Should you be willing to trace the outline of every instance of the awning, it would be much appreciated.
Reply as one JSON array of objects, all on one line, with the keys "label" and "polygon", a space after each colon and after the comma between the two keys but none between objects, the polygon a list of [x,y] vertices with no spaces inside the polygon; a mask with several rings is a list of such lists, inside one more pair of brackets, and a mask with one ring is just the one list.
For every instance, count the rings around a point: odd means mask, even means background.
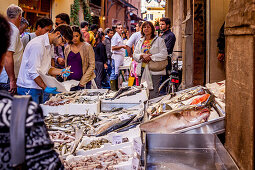
[{"label": "awning", "polygon": [[140,21],[138,20],[143,20],[143,19],[139,17],[135,14],[131,12],[130,13],[130,19],[133,20]]},{"label": "awning", "polygon": [[138,10],[136,7],[129,3],[125,0],[117,0],[127,7],[133,8],[137,10]]}]

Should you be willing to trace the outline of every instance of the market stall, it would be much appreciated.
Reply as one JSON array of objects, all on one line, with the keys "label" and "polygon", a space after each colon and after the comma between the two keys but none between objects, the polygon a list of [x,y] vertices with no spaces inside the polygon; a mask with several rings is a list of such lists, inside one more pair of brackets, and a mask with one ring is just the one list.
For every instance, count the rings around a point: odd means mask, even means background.
[{"label": "market stall", "polygon": [[[148,92],[145,88],[137,87],[122,87],[116,92],[101,89],[85,90],[74,92],[67,92],[59,94],[53,97],[42,106],[47,112],[45,120],[51,139],[54,141],[54,147],[59,154],[67,170],[68,169],[138,169],[142,167],[150,169],[168,169],[170,166],[178,168],[188,168],[192,169],[219,167],[219,169],[230,167],[235,167],[235,165],[222,145],[215,134],[223,133],[225,129],[224,122],[225,117],[224,98],[224,82],[216,84],[208,84],[207,87],[198,86],[178,92],[175,96],[167,95],[148,101]],[[188,152],[189,160],[198,161],[194,166],[190,163],[186,163],[180,158]],[[178,151],[180,157],[172,156]],[[209,159],[199,160],[201,156]],[[172,160],[169,162],[163,162],[166,160]],[[182,145],[177,145],[182,141]],[[156,163],[161,160],[160,164]],[[213,160],[211,160],[213,154]]]}]

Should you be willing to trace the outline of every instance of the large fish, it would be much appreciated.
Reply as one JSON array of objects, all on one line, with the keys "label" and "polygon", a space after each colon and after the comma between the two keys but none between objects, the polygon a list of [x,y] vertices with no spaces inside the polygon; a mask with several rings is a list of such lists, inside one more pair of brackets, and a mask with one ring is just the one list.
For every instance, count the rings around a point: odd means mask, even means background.
[{"label": "large fish", "polygon": [[198,110],[192,109],[181,111],[181,110],[174,112],[169,112],[159,116],[149,121],[142,124],[141,124],[140,128],[142,131],[158,133],[172,133],[178,130],[185,128],[202,123],[206,121],[210,115],[210,110],[207,108],[206,108]]}]

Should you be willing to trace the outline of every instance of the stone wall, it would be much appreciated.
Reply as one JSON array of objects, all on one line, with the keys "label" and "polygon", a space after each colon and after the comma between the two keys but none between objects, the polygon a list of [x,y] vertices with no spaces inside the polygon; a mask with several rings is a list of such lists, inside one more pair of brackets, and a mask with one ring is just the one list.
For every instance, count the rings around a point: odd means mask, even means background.
[{"label": "stone wall", "polygon": [[240,168],[246,170],[254,170],[254,129],[255,119],[254,115],[255,107],[254,89],[255,49],[255,0],[231,0],[228,13],[226,19],[225,33],[226,37],[226,60],[227,58],[226,76],[226,142],[225,146]]}]

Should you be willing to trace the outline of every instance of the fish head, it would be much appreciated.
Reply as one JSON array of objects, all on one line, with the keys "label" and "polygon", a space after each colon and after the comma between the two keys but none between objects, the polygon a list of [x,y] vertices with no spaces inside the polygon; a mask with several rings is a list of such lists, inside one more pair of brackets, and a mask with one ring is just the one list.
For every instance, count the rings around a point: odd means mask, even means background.
[{"label": "fish head", "polygon": [[210,110],[207,108],[202,108],[204,109],[195,110],[191,109],[193,110],[188,110],[183,112],[182,114],[185,119],[190,122],[197,121],[195,122],[199,121],[197,122],[203,122],[207,121],[208,117],[209,119],[210,114]]}]

